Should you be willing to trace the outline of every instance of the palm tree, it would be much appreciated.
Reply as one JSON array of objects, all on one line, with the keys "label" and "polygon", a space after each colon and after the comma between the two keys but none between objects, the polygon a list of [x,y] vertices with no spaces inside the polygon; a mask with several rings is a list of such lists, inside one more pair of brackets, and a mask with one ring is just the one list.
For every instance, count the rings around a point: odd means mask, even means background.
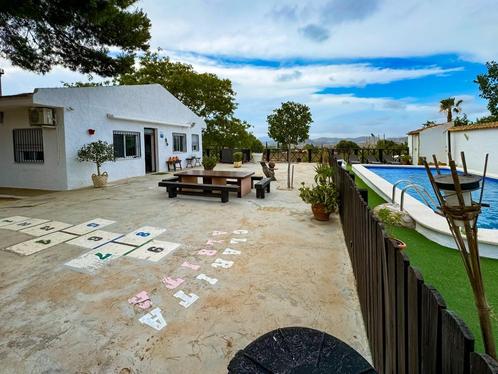
[{"label": "palm tree", "polygon": [[450,97],[446,99],[442,99],[440,102],[440,112],[446,112],[447,114],[447,122],[451,122],[453,118],[452,114],[455,113],[457,114],[461,112],[460,104],[464,101],[460,99],[460,100],[456,101],[454,97]]}]

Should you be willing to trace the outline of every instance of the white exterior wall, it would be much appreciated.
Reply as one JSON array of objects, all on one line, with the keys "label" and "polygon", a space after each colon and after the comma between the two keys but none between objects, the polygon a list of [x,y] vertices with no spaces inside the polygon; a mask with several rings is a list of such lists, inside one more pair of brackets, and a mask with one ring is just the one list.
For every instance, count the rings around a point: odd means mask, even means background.
[{"label": "white exterior wall", "polygon": [[[448,150],[447,145],[448,128],[453,124],[449,123],[447,124],[440,125],[422,130],[419,134],[419,157],[426,157],[427,161],[432,163],[432,156],[435,154],[438,160],[446,163],[448,159],[447,154]],[[419,160],[415,160],[416,163]]]},{"label": "white exterior wall", "polygon": [[484,168],[485,154],[489,153],[488,170],[488,174],[492,174],[498,177],[498,128],[493,129],[478,129],[470,131],[464,131],[450,132],[452,153],[452,157],[456,162],[458,167],[462,167],[460,154],[461,150],[465,152],[465,157],[468,169],[473,171],[482,173]]},{"label": "white exterior wall", "polygon": [[44,163],[15,163],[14,158],[13,129],[30,128],[29,119],[28,106],[22,106],[5,109],[1,109],[4,113],[4,119],[3,124],[0,124],[0,186],[5,187],[42,189],[53,190],[60,190],[67,189],[67,179],[65,161],[64,126],[62,122],[62,111],[56,110],[56,118],[59,124],[55,129],[49,128],[42,128],[43,134]]},{"label": "white exterior wall", "polygon": [[[77,161],[77,151],[85,144],[99,140],[113,143],[113,131],[132,131],[140,133],[141,156],[137,158],[120,159],[115,162],[106,162],[101,169],[108,172],[110,181],[145,175],[145,165],[144,128],[156,128],[157,136],[157,171],[167,170],[166,161],[173,154],[183,160],[191,155],[202,156],[202,143],[198,152],[191,152],[191,134],[198,134],[201,143],[202,130],[205,125],[204,121],[197,116],[160,85],[136,86],[114,86],[108,87],[40,89],[35,92],[33,100],[38,105],[61,107],[64,113],[66,174],[67,172],[67,189],[73,189],[91,185],[91,174],[96,172],[95,164]],[[172,132],[187,133],[187,152],[174,154]],[[135,120],[109,119],[108,114],[120,117],[130,118]],[[166,122],[171,125],[144,122],[153,121]],[[95,129],[95,135],[88,135],[88,129]],[[195,122],[194,128],[186,124]],[[46,175],[49,180],[55,175]],[[165,138],[160,138],[161,132]]]}]

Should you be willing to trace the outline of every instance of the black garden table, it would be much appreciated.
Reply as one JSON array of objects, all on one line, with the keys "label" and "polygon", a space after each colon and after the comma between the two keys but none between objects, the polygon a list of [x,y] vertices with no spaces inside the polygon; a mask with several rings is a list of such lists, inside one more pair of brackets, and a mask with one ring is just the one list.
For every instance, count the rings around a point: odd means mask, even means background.
[{"label": "black garden table", "polygon": [[267,374],[271,373],[280,374],[335,374],[368,374],[377,373],[374,369],[361,355],[348,345],[335,337],[320,331],[308,328],[298,327],[288,327],[272,331],[260,337],[236,354],[229,364],[228,369],[228,374]]}]

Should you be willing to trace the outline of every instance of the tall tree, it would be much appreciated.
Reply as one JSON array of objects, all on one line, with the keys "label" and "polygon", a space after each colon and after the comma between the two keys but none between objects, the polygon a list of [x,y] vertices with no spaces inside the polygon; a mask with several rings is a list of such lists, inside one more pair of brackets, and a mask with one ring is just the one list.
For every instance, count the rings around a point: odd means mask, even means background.
[{"label": "tall tree", "polygon": [[461,99],[457,101],[454,97],[448,97],[450,98],[442,99],[440,102],[440,112],[446,112],[447,118],[447,122],[451,122],[453,118],[453,113],[457,114],[461,112],[461,108],[460,106],[463,101]]},{"label": "tall tree", "polygon": [[475,82],[479,85],[480,92],[480,97],[488,100],[488,110],[491,112],[492,116],[498,116],[498,63],[494,61],[485,63],[488,70],[486,74],[478,75]]},{"label": "tall tree", "polygon": [[274,140],[287,146],[288,169],[287,184],[288,188],[291,189],[290,176],[291,160],[290,156],[291,146],[303,142],[308,139],[310,127],[313,121],[309,107],[303,104],[293,102],[289,101],[281,104],[281,107],[276,109],[266,118],[269,126],[268,131],[268,135]]},{"label": "tall tree", "polygon": [[171,62],[168,57],[163,57],[155,52],[148,52],[139,59],[139,65],[130,72],[117,77],[116,83],[126,85],[159,83],[194,112],[208,121],[231,116],[236,108],[235,93],[232,88],[232,82],[228,79],[222,79],[214,74],[196,72],[191,65],[178,62]]},{"label": "tall tree", "polygon": [[[0,16],[0,56],[10,60],[12,64],[33,72],[48,73],[54,65],[61,65],[72,70],[87,74],[92,73],[107,77],[128,71],[134,62],[134,52],[147,50],[150,37],[150,21],[141,9],[129,10],[136,0],[78,1],[56,0],[19,0],[2,2]],[[121,50],[120,54],[109,53],[114,47]]]},{"label": "tall tree", "polygon": [[131,72],[119,75],[113,83],[126,85],[159,83],[195,113],[206,120],[207,127],[203,134],[203,142],[204,148],[211,148],[218,150],[224,147],[235,148],[252,148],[255,139],[249,131],[250,125],[246,122],[232,116],[237,106],[235,99],[235,94],[230,80],[219,78],[216,74],[196,72],[191,65],[179,62],[173,62],[167,57],[160,56],[158,52],[148,52],[139,59],[139,65],[133,68]]}]

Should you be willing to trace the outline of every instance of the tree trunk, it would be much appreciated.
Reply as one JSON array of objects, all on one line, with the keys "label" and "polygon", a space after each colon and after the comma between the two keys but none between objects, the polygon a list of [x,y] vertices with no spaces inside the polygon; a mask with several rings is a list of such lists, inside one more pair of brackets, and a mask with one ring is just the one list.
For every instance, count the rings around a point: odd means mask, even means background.
[{"label": "tree trunk", "polygon": [[96,164],[97,168],[97,175],[100,176],[100,164],[98,163]]},{"label": "tree trunk", "polygon": [[452,108],[448,109],[447,116],[447,122],[451,122],[452,120],[452,113],[451,109]]},{"label": "tree trunk", "polygon": [[291,178],[290,174],[291,166],[291,160],[290,156],[291,146],[292,145],[288,144],[287,154],[288,164],[288,168],[287,183],[288,189],[291,189],[291,181],[290,183]]}]

